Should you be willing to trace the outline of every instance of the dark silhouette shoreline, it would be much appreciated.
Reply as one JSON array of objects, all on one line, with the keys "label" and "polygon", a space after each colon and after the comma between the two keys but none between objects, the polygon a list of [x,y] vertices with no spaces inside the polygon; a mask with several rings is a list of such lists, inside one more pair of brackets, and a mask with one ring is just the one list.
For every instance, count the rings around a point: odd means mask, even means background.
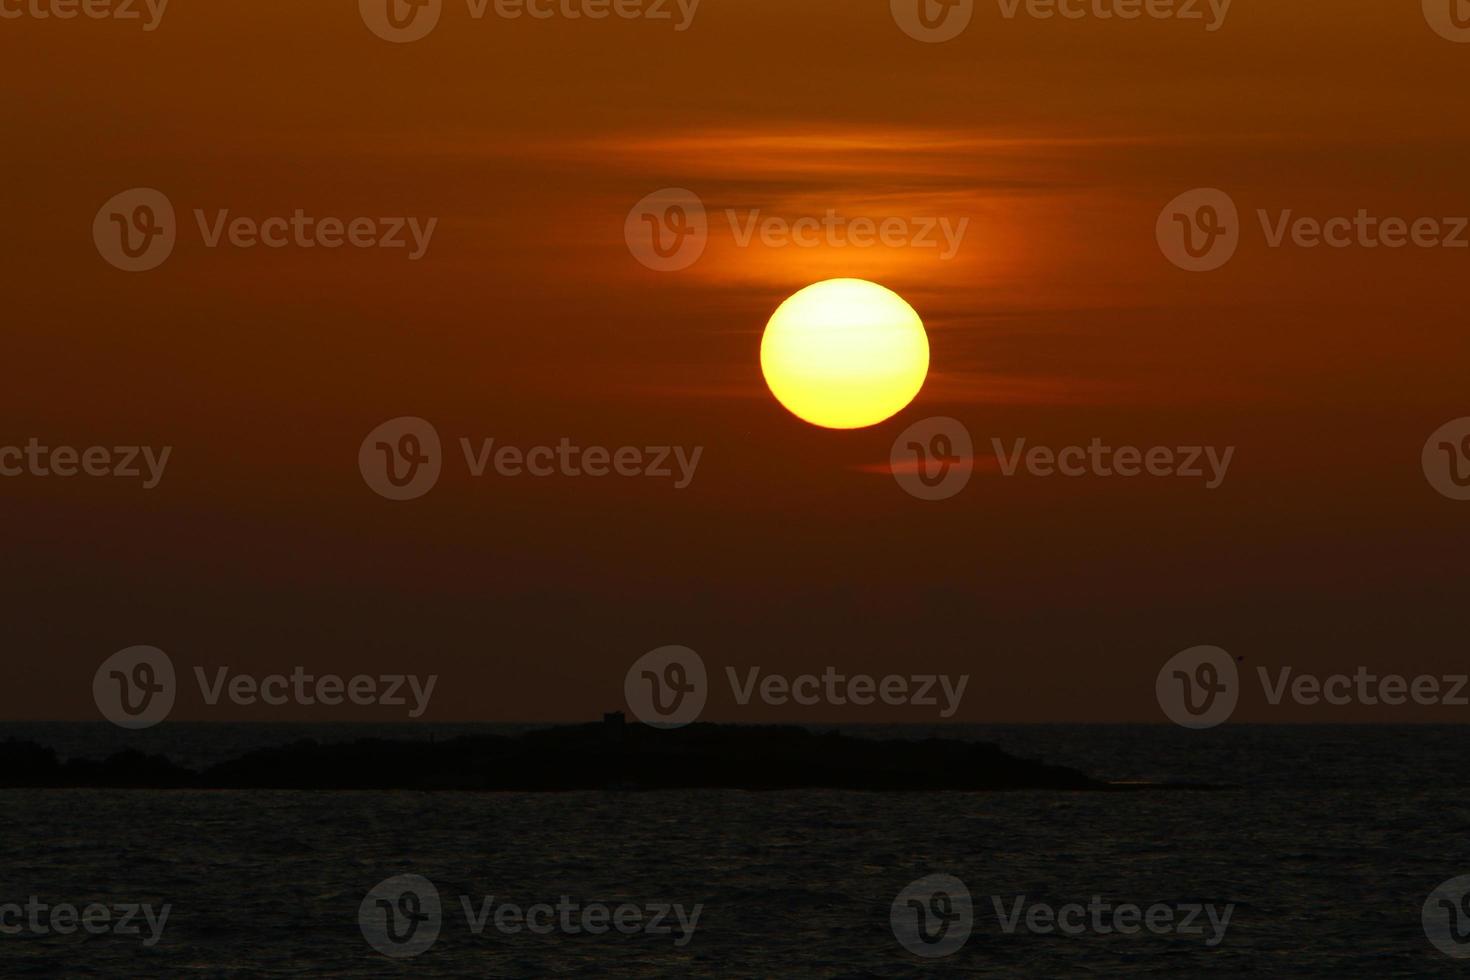
[{"label": "dark silhouette shoreline", "polygon": [[196,771],[179,766],[166,757],[127,749],[102,760],[58,759],[54,751],[32,742],[10,739],[0,743],[0,788],[77,788],[480,791],[546,792],[599,790],[626,791],[721,788],[746,790],[831,789],[874,791],[981,791],[1028,790],[1115,791],[1218,788],[1199,784],[1106,783],[1077,770],[1018,758],[992,744],[945,739],[878,740],[784,726],[742,726],[700,723],[672,731],[625,723],[617,714],[600,723],[560,726],[512,736],[468,735],[440,741],[372,739],[323,744],[311,739],[257,751]]}]

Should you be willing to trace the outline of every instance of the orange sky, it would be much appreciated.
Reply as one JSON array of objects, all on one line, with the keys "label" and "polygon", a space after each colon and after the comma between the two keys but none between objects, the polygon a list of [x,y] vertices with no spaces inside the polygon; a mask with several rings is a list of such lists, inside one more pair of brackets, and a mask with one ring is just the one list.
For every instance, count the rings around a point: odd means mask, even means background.
[{"label": "orange sky", "polygon": [[[1220,31],[1177,21],[1009,20],[983,2],[965,35],[935,46],[904,37],[881,0],[703,0],[688,31],[649,21],[473,20],[455,0],[423,41],[393,46],[369,34],[352,3],[175,4],[153,32],[117,21],[0,19],[5,226],[0,242],[7,363],[0,442],[173,445],[169,476],[152,492],[106,480],[0,479],[7,526],[1,636],[16,672],[0,690],[0,718],[92,717],[91,672],[114,649],[152,643],[187,664],[441,673],[432,719],[585,718],[620,704],[623,670],[646,649],[684,643],[718,664],[972,674],[960,720],[1158,720],[1153,674],[1178,649],[1214,643],[1259,664],[1462,673],[1460,580],[1470,507],[1437,496],[1419,469],[1420,446],[1440,423],[1470,413],[1463,289],[1470,249],[1269,249],[1255,213],[1448,217],[1470,213],[1464,105],[1470,48],[1435,36],[1414,3],[1237,0]],[[908,298],[929,326],[934,375],[915,403],[883,426],[842,434],[802,425],[769,398],[758,370],[760,329],[784,295],[831,275],[873,278]],[[430,418],[447,439],[704,446],[698,478],[685,491],[637,480],[472,480],[459,467],[424,499],[395,505],[370,493],[353,463],[364,434],[400,414]],[[963,495],[930,505],[907,497],[881,469],[895,434],[929,414],[960,418],[985,450],[991,441],[1237,446],[1229,481],[1213,492],[1170,480],[1004,478],[983,466]],[[436,216],[439,226],[422,261],[381,250],[207,249],[192,221],[193,208],[241,215]],[[791,218],[842,214],[969,220],[955,259],[913,249],[738,247],[724,210]],[[1161,206],[1195,186],[1226,189],[1246,219],[1239,253],[1220,271],[1191,275],[1165,261],[1153,236]],[[140,185],[166,192],[180,216],[180,243],[159,270],[127,275],[99,259],[89,228],[104,200]],[[624,216],[643,195],[672,185],[696,191],[711,213],[710,247],[691,270],[661,274],[638,265],[623,242]],[[1243,720],[1464,720],[1458,712],[1269,711],[1246,699]],[[735,711],[716,700],[712,715],[750,721],[803,715]],[[181,717],[219,717],[185,702]]]}]

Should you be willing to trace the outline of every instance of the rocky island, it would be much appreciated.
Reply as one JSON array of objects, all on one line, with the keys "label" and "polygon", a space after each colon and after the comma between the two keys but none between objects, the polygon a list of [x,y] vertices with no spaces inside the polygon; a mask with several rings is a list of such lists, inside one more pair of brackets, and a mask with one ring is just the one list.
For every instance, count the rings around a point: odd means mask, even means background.
[{"label": "rocky island", "polygon": [[483,791],[626,791],[713,788],[768,790],[815,788],[873,791],[1113,790],[1174,787],[1101,783],[1074,769],[1013,757],[992,744],[935,738],[918,740],[874,739],[788,726],[745,726],[699,723],[673,731],[626,723],[619,713],[600,723],[551,727],[514,736],[474,735],[442,740],[372,738],[335,744],[308,740],[257,751],[195,771],[177,765],[165,757],[126,750],[99,761],[80,759],[59,760],[52,749],[13,739],[0,744],[0,787],[104,787],[108,788]]}]

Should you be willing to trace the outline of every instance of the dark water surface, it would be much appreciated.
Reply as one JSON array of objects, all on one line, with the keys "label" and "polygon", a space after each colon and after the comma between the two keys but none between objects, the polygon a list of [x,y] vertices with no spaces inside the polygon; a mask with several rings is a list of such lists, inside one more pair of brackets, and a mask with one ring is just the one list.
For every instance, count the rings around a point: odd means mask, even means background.
[{"label": "dark water surface", "polygon": [[[1115,778],[1211,780],[1240,787],[1220,792],[1119,793],[869,794],[826,791],[507,794],[344,792],[8,791],[0,831],[0,902],[169,903],[171,911],[156,945],[119,935],[0,935],[0,976],[142,976],[885,976],[1402,977],[1462,975],[1465,966],[1433,948],[1424,932],[1420,910],[1437,884],[1470,871],[1470,804],[1459,753],[1469,731],[1453,727],[1229,727],[1201,733],[1159,726],[963,726],[944,733],[998,742],[1009,751]],[[325,739],[399,732],[374,726],[176,725],[125,735],[105,725],[5,725],[0,735],[34,738],[65,754],[98,755],[129,744],[195,765],[305,735]],[[1208,935],[1004,933],[991,896],[1010,906],[1023,894],[1028,902],[1234,905],[1222,942],[1210,947]],[[472,933],[459,901],[554,905],[563,895],[579,903],[703,906],[687,944],[674,935]],[[897,943],[889,907],[907,883],[936,872],[961,878],[974,897],[975,931],[958,953],[920,960]],[[406,872],[432,880],[444,902],[440,938],[420,956],[394,961],[373,951],[359,925],[359,905],[379,881]],[[418,730],[441,737],[485,727],[439,725]],[[929,728],[847,730],[918,736]]]}]

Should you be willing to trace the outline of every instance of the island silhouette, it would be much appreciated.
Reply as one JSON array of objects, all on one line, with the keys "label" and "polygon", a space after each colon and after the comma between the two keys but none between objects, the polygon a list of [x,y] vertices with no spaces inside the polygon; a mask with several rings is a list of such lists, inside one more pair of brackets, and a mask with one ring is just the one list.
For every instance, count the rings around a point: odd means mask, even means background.
[{"label": "island silhouette", "polygon": [[625,791],[716,788],[767,790],[816,788],[873,791],[1115,790],[1213,788],[1202,784],[1099,781],[1075,769],[1013,757],[994,744],[953,739],[877,739],[785,726],[750,726],[698,723],[677,729],[661,729],[627,721],[617,712],[598,723],[557,726],[516,735],[465,735],[443,740],[374,738],[328,744],[309,739],[259,750],[194,771],[164,757],[127,749],[100,761],[74,758],[61,762],[53,749],[15,738],[0,742],[0,788],[268,789],[325,790],[553,791],[602,790]]}]

